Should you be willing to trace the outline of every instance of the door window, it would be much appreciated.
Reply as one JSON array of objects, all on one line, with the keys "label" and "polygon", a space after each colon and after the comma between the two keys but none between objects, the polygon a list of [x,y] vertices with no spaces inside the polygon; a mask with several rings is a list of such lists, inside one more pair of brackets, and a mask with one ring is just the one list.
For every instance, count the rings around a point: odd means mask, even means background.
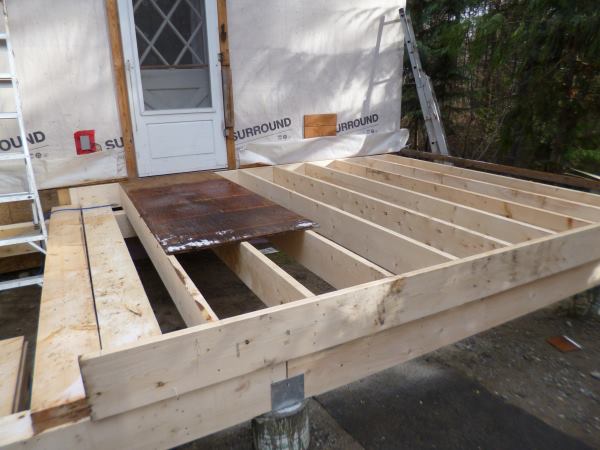
[{"label": "door window", "polygon": [[139,64],[142,85],[143,107],[145,111],[208,108],[212,107],[209,60],[207,46],[206,14],[203,0],[132,0],[133,6]]}]

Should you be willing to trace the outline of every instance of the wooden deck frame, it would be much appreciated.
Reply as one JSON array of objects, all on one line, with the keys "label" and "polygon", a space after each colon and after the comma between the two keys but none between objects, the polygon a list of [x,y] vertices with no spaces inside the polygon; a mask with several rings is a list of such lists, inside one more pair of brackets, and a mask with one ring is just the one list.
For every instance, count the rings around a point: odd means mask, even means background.
[{"label": "wooden deck frame", "polygon": [[[71,355],[69,367],[79,386],[77,396],[52,406],[50,423],[47,419],[48,409],[37,408],[0,418],[0,448],[168,448],[193,440],[270,410],[270,383],[304,373],[306,396],[317,395],[480,332],[600,284],[600,222],[595,219],[596,198],[561,192],[560,201],[544,200],[544,185],[515,183],[516,194],[507,201],[512,179],[495,175],[489,179],[432,165],[425,167],[401,157],[380,157],[239,170],[220,174],[321,224],[313,231],[289,233],[272,238],[270,242],[333,286],[336,291],[316,296],[248,242],[216,248],[214,253],[267,305],[263,310],[219,320],[175,257],[164,254],[126,195],[120,193],[124,213],[111,214],[109,207],[60,213],[51,220],[71,221],[69,233],[51,225],[51,238],[73,254],[61,265],[48,267],[52,280],[44,295],[63,300],[65,308],[84,293],[112,307],[146,296],[139,289],[137,276],[121,271],[114,275],[103,269],[112,245],[104,243],[106,234],[114,237],[118,227],[126,235],[137,234],[189,328],[164,335],[151,331],[122,343],[117,326],[111,335],[120,345],[92,343],[102,335],[101,328],[85,327],[93,341],[82,349],[67,341],[69,330],[63,330],[59,342],[48,336],[49,343],[79,356],[79,365]],[[79,290],[55,294],[68,275],[80,276]],[[128,281],[120,294],[108,289],[112,276]],[[36,367],[36,371],[47,370],[40,380],[54,380],[58,369]],[[446,194],[449,188],[471,193],[470,200]],[[119,237],[120,264],[130,268]],[[539,201],[561,211],[544,210],[530,204]],[[90,256],[86,281],[82,251]],[[153,317],[128,331],[152,324]],[[41,333],[47,337],[52,328],[47,326]],[[496,205],[505,203],[509,209],[498,210]],[[59,323],[62,318],[43,314]],[[79,305],[87,309],[90,298]],[[83,227],[83,234],[72,231]]]}]

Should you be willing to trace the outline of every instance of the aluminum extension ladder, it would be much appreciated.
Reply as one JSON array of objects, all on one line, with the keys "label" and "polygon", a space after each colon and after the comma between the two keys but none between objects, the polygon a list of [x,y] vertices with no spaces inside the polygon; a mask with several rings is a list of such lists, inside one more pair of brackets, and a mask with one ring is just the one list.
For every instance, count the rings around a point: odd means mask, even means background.
[{"label": "aluminum extension ladder", "polygon": [[423,70],[418,50],[415,35],[410,16],[402,7],[399,11],[401,22],[403,27],[405,43],[413,72],[419,99],[424,118],[430,146],[432,153],[435,153],[448,156],[449,155],[445,131],[442,123],[440,109],[433,88],[430,78]]},{"label": "aluminum extension ladder", "polygon": [[[22,164],[22,170],[25,176],[25,184],[24,191],[9,193],[0,193],[0,205],[26,201],[30,202],[32,211],[32,222],[30,227],[22,227],[16,226],[15,231],[20,234],[6,233],[0,234],[0,247],[20,245],[29,245],[35,250],[45,255],[45,251],[47,240],[47,232],[40,200],[36,185],[25,130],[20,100],[13,50],[10,42],[6,4],[6,0],[0,0],[2,4],[3,28],[0,32],[0,58],[5,66],[7,62],[10,73],[0,73],[0,85],[7,88],[4,92],[12,91],[14,104],[9,107],[15,111],[0,111],[0,120],[16,122],[22,145],[18,151],[0,152],[0,165],[9,165]],[[37,284],[42,285],[43,275],[24,277],[0,281],[0,291],[25,286]]]}]

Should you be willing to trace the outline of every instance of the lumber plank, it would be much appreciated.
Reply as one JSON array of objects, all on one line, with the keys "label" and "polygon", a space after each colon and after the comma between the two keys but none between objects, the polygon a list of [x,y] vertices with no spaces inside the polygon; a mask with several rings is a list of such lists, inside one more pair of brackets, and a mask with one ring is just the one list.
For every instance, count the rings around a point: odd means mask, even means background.
[{"label": "lumber plank", "polygon": [[[290,360],[287,364],[288,377],[304,373],[306,397],[316,395],[429,352],[555,302],[575,293],[577,289],[599,283],[600,261],[595,262],[522,286],[482,300],[396,327],[380,333],[304,357]],[[7,450],[41,448],[91,448],[100,444],[114,448],[130,448],[134,442],[146,447],[159,446],[166,448],[198,438],[258,415],[269,410],[270,384],[285,377],[284,363],[271,369],[270,375],[260,371],[213,386],[168,399],[100,421],[85,420],[67,427],[50,430],[34,438],[27,413],[0,418],[0,445]]]},{"label": "lumber plank", "polygon": [[156,336],[161,334],[160,328],[136,270],[111,208],[105,207],[92,209],[82,210],[90,270],[100,339],[102,348],[117,348],[150,336]]},{"label": "lumber plank", "polygon": [[280,234],[269,238],[274,245],[296,261],[337,289],[341,289],[392,276],[393,274],[311,230]]},{"label": "lumber plank", "polygon": [[246,286],[256,294],[259,299],[268,306],[272,306],[286,303],[305,298],[313,297],[314,294],[248,242],[242,242],[213,248],[214,253],[242,280]]},{"label": "lumber plank", "polygon": [[[600,191],[600,184],[596,181],[573,176],[546,172],[528,169],[520,167],[497,164],[482,161],[472,160],[405,149],[400,153],[415,158],[424,158],[436,161],[443,161],[452,163],[458,166],[466,168],[471,167],[477,169],[527,178],[535,180],[575,187],[591,190]],[[564,191],[569,191],[573,193],[577,193],[586,194],[586,193],[558,187],[554,191],[556,196],[561,196],[565,194],[564,198],[577,200],[577,198],[585,198],[585,195],[580,197],[572,197]],[[589,203],[600,207],[600,198]],[[552,189],[555,187],[533,182],[528,182],[536,184],[540,187],[545,186]],[[511,182],[516,181],[526,181],[502,176]]]},{"label": "lumber plank", "polygon": [[288,362],[288,373],[290,377],[301,374],[305,375],[305,396],[315,396],[420,356],[557,302],[600,283],[600,261],[595,261],[584,265],[486,298],[478,302],[474,302],[436,314],[363,338],[320,352],[296,359]]},{"label": "lumber plank", "polygon": [[120,206],[120,188],[119,183],[108,183],[106,184],[102,184],[89,186],[75,187],[69,189],[69,195],[71,199],[71,204],[79,207],[84,206],[88,207],[99,206]]},{"label": "lumber plank", "polygon": [[49,234],[43,287],[41,296],[31,400],[32,418],[37,431],[65,420],[75,420],[86,415],[88,411],[85,392],[78,363],[78,355],[100,350],[99,334],[95,316],[93,296],[88,269],[81,212],[67,209],[71,207],[59,207],[54,209],[49,224]]},{"label": "lumber plank", "polygon": [[508,245],[509,243],[495,239],[453,224],[387,202],[292,171],[274,167],[273,176],[274,182],[289,189],[375,223],[445,252],[461,257],[468,256]]},{"label": "lumber plank", "polygon": [[548,211],[494,198],[464,190],[412,178],[389,171],[389,167],[379,161],[362,159],[363,160],[341,161],[334,161],[333,166],[338,169],[360,174],[365,172],[361,169],[356,169],[356,167],[366,168],[366,176],[373,179],[420,192],[502,216],[512,218],[519,221],[555,231],[563,231],[580,226],[589,225],[589,222],[576,219]]},{"label": "lumber plank", "polygon": [[129,220],[152,262],[184,321],[188,327],[207,322],[219,320],[217,316],[187,274],[175,256],[166,254],[141,217],[125,192],[121,190],[121,202]]},{"label": "lumber plank", "polygon": [[116,220],[122,235],[125,239],[137,237],[137,235],[130,222],[125,211],[123,210],[113,211],[114,216]]},{"label": "lumber plank", "polygon": [[[6,239],[29,233],[34,233],[35,229],[32,222],[26,222],[14,224],[0,225],[0,239]],[[38,252],[29,245],[25,244],[16,244],[18,245],[0,246],[0,258],[6,258],[14,256],[23,255]]]},{"label": "lumber plank", "polygon": [[0,417],[17,412],[21,382],[20,381],[23,369],[23,353],[25,349],[25,342],[23,336],[6,339],[0,341]]},{"label": "lumber plank", "polygon": [[27,412],[17,415],[0,418],[0,446],[5,450],[90,449],[161,449],[172,448],[251,419],[271,410],[271,384],[286,379],[286,371],[285,362],[269,367],[202,389],[176,396],[148,406],[128,411],[124,414],[99,421],[87,419],[35,435],[31,426],[31,421]]},{"label": "lumber plank", "polygon": [[[80,361],[91,403],[94,418],[108,417],[132,408],[149,404],[174,396],[173,390],[162,386],[176,386],[179,395],[274,364],[307,355],[475,301],[600,259],[600,247],[591,244],[600,241],[600,225],[594,225],[537,240],[428,268],[295,302],[180,331],[119,351],[105,351],[84,355]],[[118,401],[126,396],[127,406]]]},{"label": "lumber plank", "polygon": [[402,173],[414,178],[420,179],[479,193],[525,205],[541,208],[576,218],[593,222],[600,222],[600,207],[594,206],[550,196],[533,193],[513,187],[508,187],[492,183],[488,181],[481,181],[466,177],[462,177],[432,168],[421,168],[406,164],[401,158],[391,155],[380,155],[369,158],[385,162],[392,165],[395,173]]},{"label": "lumber plank", "polygon": [[393,273],[400,273],[420,267],[426,267],[457,258],[371,222],[355,216],[321,202],[317,201],[276,184],[258,175],[267,175],[272,174],[272,166],[258,169],[249,169],[233,172],[225,172],[221,174],[251,190],[294,211],[299,214],[317,222],[320,227],[315,231]]},{"label": "lumber plank", "polygon": [[[435,217],[510,243],[517,243],[549,235],[551,231],[520,222],[456,203],[381,182],[354,174],[347,173],[328,166],[322,166],[307,162],[304,167],[306,174],[330,183],[353,190]],[[366,169],[362,170],[366,176]]]}]

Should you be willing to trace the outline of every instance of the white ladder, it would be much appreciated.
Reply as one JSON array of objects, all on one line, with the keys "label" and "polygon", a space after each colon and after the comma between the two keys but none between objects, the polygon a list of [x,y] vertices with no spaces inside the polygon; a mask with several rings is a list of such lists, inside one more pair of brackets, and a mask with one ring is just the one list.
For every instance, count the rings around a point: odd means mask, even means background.
[{"label": "white ladder", "polygon": [[403,28],[405,42],[415,80],[418,95],[425,122],[429,142],[432,153],[442,154],[447,156],[449,155],[445,131],[442,123],[440,109],[433,88],[430,77],[423,71],[411,18],[404,8],[400,8],[399,13]]},{"label": "white ladder", "polygon": [[[16,121],[21,142],[21,146],[18,152],[0,152],[0,164],[14,164],[14,161],[20,161],[23,165],[22,169],[26,176],[26,186],[24,191],[11,193],[0,193],[0,205],[26,201],[31,202],[32,214],[32,223],[30,228],[19,229],[20,233],[6,237],[0,236],[0,247],[27,244],[35,250],[44,254],[47,240],[47,232],[40,200],[35,181],[24,124],[19,93],[19,86],[16,74],[14,56],[9,34],[6,0],[0,0],[2,4],[3,23],[4,31],[0,31],[0,49],[5,51],[10,73],[0,73],[0,84],[7,86],[12,89],[15,107],[15,111],[0,111],[0,120],[7,120]],[[0,281],[0,291],[20,287],[37,284],[42,285],[43,275],[36,275],[23,278],[9,279],[5,281]],[[1,52],[0,57],[4,57]]]}]

